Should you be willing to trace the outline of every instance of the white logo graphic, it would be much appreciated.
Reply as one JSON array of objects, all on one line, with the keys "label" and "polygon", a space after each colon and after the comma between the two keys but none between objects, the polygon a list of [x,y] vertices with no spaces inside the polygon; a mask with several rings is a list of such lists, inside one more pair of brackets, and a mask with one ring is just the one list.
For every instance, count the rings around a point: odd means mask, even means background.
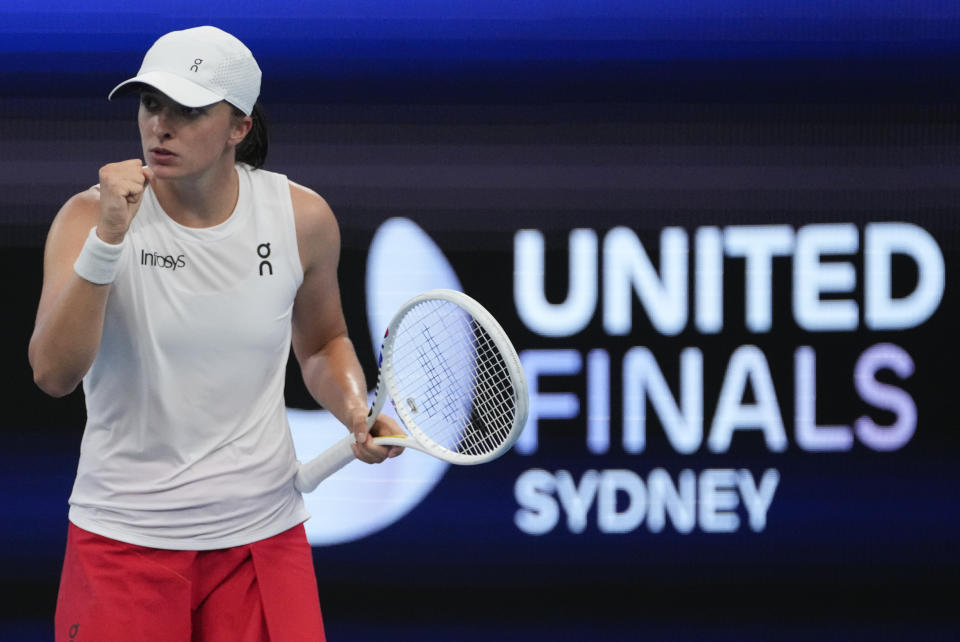
[{"label": "white logo graphic", "polygon": [[[308,539],[313,546],[329,545],[356,540],[381,530],[406,515],[429,493],[446,471],[447,463],[409,448],[402,456],[374,466],[354,461],[327,479],[313,492],[303,497],[312,516],[305,524]],[[408,219],[395,218],[387,221],[376,232],[368,254],[366,292],[368,322],[374,354],[379,352],[383,333],[394,313],[405,301],[426,290],[437,288],[462,289],[458,278],[441,250],[420,227]],[[345,427],[327,412],[288,409],[287,413],[298,458],[306,462],[344,436]],[[383,411],[396,417],[390,404],[386,404]]]}]

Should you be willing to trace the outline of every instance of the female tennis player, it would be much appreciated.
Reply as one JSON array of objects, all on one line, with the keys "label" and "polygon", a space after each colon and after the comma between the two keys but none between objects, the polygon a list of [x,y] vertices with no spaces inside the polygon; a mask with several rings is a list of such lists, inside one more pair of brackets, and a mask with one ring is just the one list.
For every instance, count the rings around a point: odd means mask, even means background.
[{"label": "female tennis player", "polygon": [[[297,466],[283,399],[285,369],[291,343],[309,392],[356,435],[355,456],[371,464],[399,454],[401,448],[376,445],[366,429],[367,385],[345,325],[338,286],[339,234],[335,217],[320,195],[262,167],[267,149],[265,124],[258,103],[261,71],[250,51],[236,38],[212,26],[166,33],[147,51],[138,74],[110,92],[139,94],[139,127],[144,158],[103,165],[98,185],[69,199],[56,216],[46,241],[43,285],[29,356],[37,384],[53,397],[69,394],[82,381],[88,411],[78,469],[70,500],[68,540],[55,619],[56,640],[312,641],[324,639],[315,573],[302,524],[309,516],[293,481]],[[393,421],[382,415],[369,431],[375,435],[400,433]]]}]

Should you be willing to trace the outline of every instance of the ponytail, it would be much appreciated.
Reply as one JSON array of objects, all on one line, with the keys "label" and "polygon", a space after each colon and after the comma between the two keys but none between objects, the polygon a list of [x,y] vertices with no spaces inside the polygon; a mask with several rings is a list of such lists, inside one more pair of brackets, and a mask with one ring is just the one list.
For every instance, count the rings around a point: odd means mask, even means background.
[{"label": "ponytail", "polygon": [[[258,100],[255,104],[251,113],[252,121],[252,127],[243,140],[236,147],[236,161],[250,165],[254,169],[262,167],[266,159],[268,148],[267,124],[261,103]],[[240,110],[234,107],[234,114],[240,117],[244,115]]]}]

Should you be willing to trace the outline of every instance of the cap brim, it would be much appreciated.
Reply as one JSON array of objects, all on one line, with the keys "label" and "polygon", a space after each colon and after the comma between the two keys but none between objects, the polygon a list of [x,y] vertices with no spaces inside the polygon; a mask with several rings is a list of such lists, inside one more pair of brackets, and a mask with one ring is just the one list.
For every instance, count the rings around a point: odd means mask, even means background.
[{"label": "cap brim", "polygon": [[168,72],[158,71],[144,73],[123,82],[116,86],[108,95],[108,99],[125,94],[124,88],[128,89],[138,84],[144,84],[156,89],[178,103],[187,107],[202,107],[222,101],[223,97],[194,83],[189,80]]}]

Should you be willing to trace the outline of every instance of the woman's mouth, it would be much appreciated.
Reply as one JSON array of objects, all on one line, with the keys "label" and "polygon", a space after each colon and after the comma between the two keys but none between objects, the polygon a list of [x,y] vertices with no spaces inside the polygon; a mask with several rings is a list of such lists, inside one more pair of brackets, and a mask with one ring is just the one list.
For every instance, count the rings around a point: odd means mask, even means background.
[{"label": "woman's mouth", "polygon": [[152,160],[156,162],[162,162],[171,160],[177,155],[173,152],[163,147],[158,147],[148,150]]}]

